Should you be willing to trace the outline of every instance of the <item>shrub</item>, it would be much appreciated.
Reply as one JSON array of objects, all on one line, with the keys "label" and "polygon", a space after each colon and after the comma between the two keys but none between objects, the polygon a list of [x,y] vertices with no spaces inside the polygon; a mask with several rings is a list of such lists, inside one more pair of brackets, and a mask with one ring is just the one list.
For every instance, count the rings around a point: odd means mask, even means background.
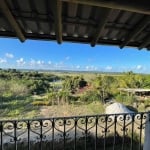
[{"label": "shrub", "polygon": [[48,101],[34,101],[33,100],[32,105],[37,106],[45,106],[50,105],[50,102]]}]

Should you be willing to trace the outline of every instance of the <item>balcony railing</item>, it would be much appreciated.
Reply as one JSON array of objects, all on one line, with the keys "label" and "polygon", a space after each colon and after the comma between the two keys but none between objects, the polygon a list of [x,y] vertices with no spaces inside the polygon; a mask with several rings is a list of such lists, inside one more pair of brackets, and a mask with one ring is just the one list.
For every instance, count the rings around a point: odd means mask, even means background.
[{"label": "balcony railing", "polygon": [[118,114],[104,115],[84,116],[80,116],[57,118],[53,118],[26,120],[8,120],[0,121],[0,141],[1,145],[0,146],[1,150],[142,150],[143,148],[145,130],[145,126],[149,113],[137,113],[135,114]]}]

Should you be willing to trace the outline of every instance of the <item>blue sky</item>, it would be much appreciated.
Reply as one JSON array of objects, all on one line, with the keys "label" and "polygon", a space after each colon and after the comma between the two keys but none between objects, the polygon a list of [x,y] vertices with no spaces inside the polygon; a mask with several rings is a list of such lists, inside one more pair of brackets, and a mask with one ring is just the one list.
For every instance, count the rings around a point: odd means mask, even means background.
[{"label": "blue sky", "polygon": [[42,69],[55,70],[53,69],[62,70],[95,71],[121,72],[126,71],[131,71],[141,73],[150,73],[150,52],[146,50],[142,50],[140,51],[135,48],[127,48],[121,49],[116,46],[102,46],[98,45],[94,47],[94,48],[87,44],[82,44],[68,43],[64,42],[60,45],[55,41],[43,41],[27,40],[22,44],[18,39],[14,39],[0,38],[0,68],[5,68],[28,69]]}]

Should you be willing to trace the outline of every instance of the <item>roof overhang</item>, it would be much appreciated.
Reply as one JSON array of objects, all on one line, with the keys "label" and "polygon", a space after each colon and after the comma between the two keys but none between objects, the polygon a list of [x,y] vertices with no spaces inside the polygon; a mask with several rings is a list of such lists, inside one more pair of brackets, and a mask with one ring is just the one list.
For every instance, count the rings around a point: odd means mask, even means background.
[{"label": "roof overhang", "polygon": [[94,46],[97,44],[112,45],[116,45],[122,48],[126,46],[136,47],[139,49],[145,48],[150,49],[150,1],[146,0],[139,0],[133,1],[127,0],[125,1],[119,0],[67,0],[0,0],[0,37],[18,37],[22,42],[28,39],[51,40],[55,40],[59,43],[66,41],[81,43],[88,43]]}]

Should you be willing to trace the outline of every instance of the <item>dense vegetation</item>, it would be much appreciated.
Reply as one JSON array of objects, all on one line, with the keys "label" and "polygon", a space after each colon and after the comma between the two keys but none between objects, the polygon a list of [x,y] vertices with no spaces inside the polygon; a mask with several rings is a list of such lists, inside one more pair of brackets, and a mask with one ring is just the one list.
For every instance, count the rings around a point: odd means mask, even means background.
[{"label": "dense vegetation", "polygon": [[[150,88],[150,75],[136,74],[132,72],[127,72],[120,74],[111,74],[89,73],[54,73],[49,72],[27,71],[19,71],[15,69],[10,69],[6,70],[0,69],[0,103],[1,101],[0,110],[1,117],[10,117],[12,118],[17,117],[17,119],[20,114],[23,118],[25,114],[27,118],[28,117],[34,117],[38,116],[39,109],[43,106],[57,106],[68,105],[73,106],[90,105],[90,107],[93,107],[93,104],[101,104],[98,106],[102,108],[106,98],[113,98],[117,101],[119,101],[128,105],[132,105],[137,99],[132,95],[120,94],[119,88]],[[96,113],[105,111],[100,108]],[[149,99],[145,102],[145,105],[149,105]],[[91,110],[96,110],[96,106]],[[144,110],[144,106],[140,110]]]}]

